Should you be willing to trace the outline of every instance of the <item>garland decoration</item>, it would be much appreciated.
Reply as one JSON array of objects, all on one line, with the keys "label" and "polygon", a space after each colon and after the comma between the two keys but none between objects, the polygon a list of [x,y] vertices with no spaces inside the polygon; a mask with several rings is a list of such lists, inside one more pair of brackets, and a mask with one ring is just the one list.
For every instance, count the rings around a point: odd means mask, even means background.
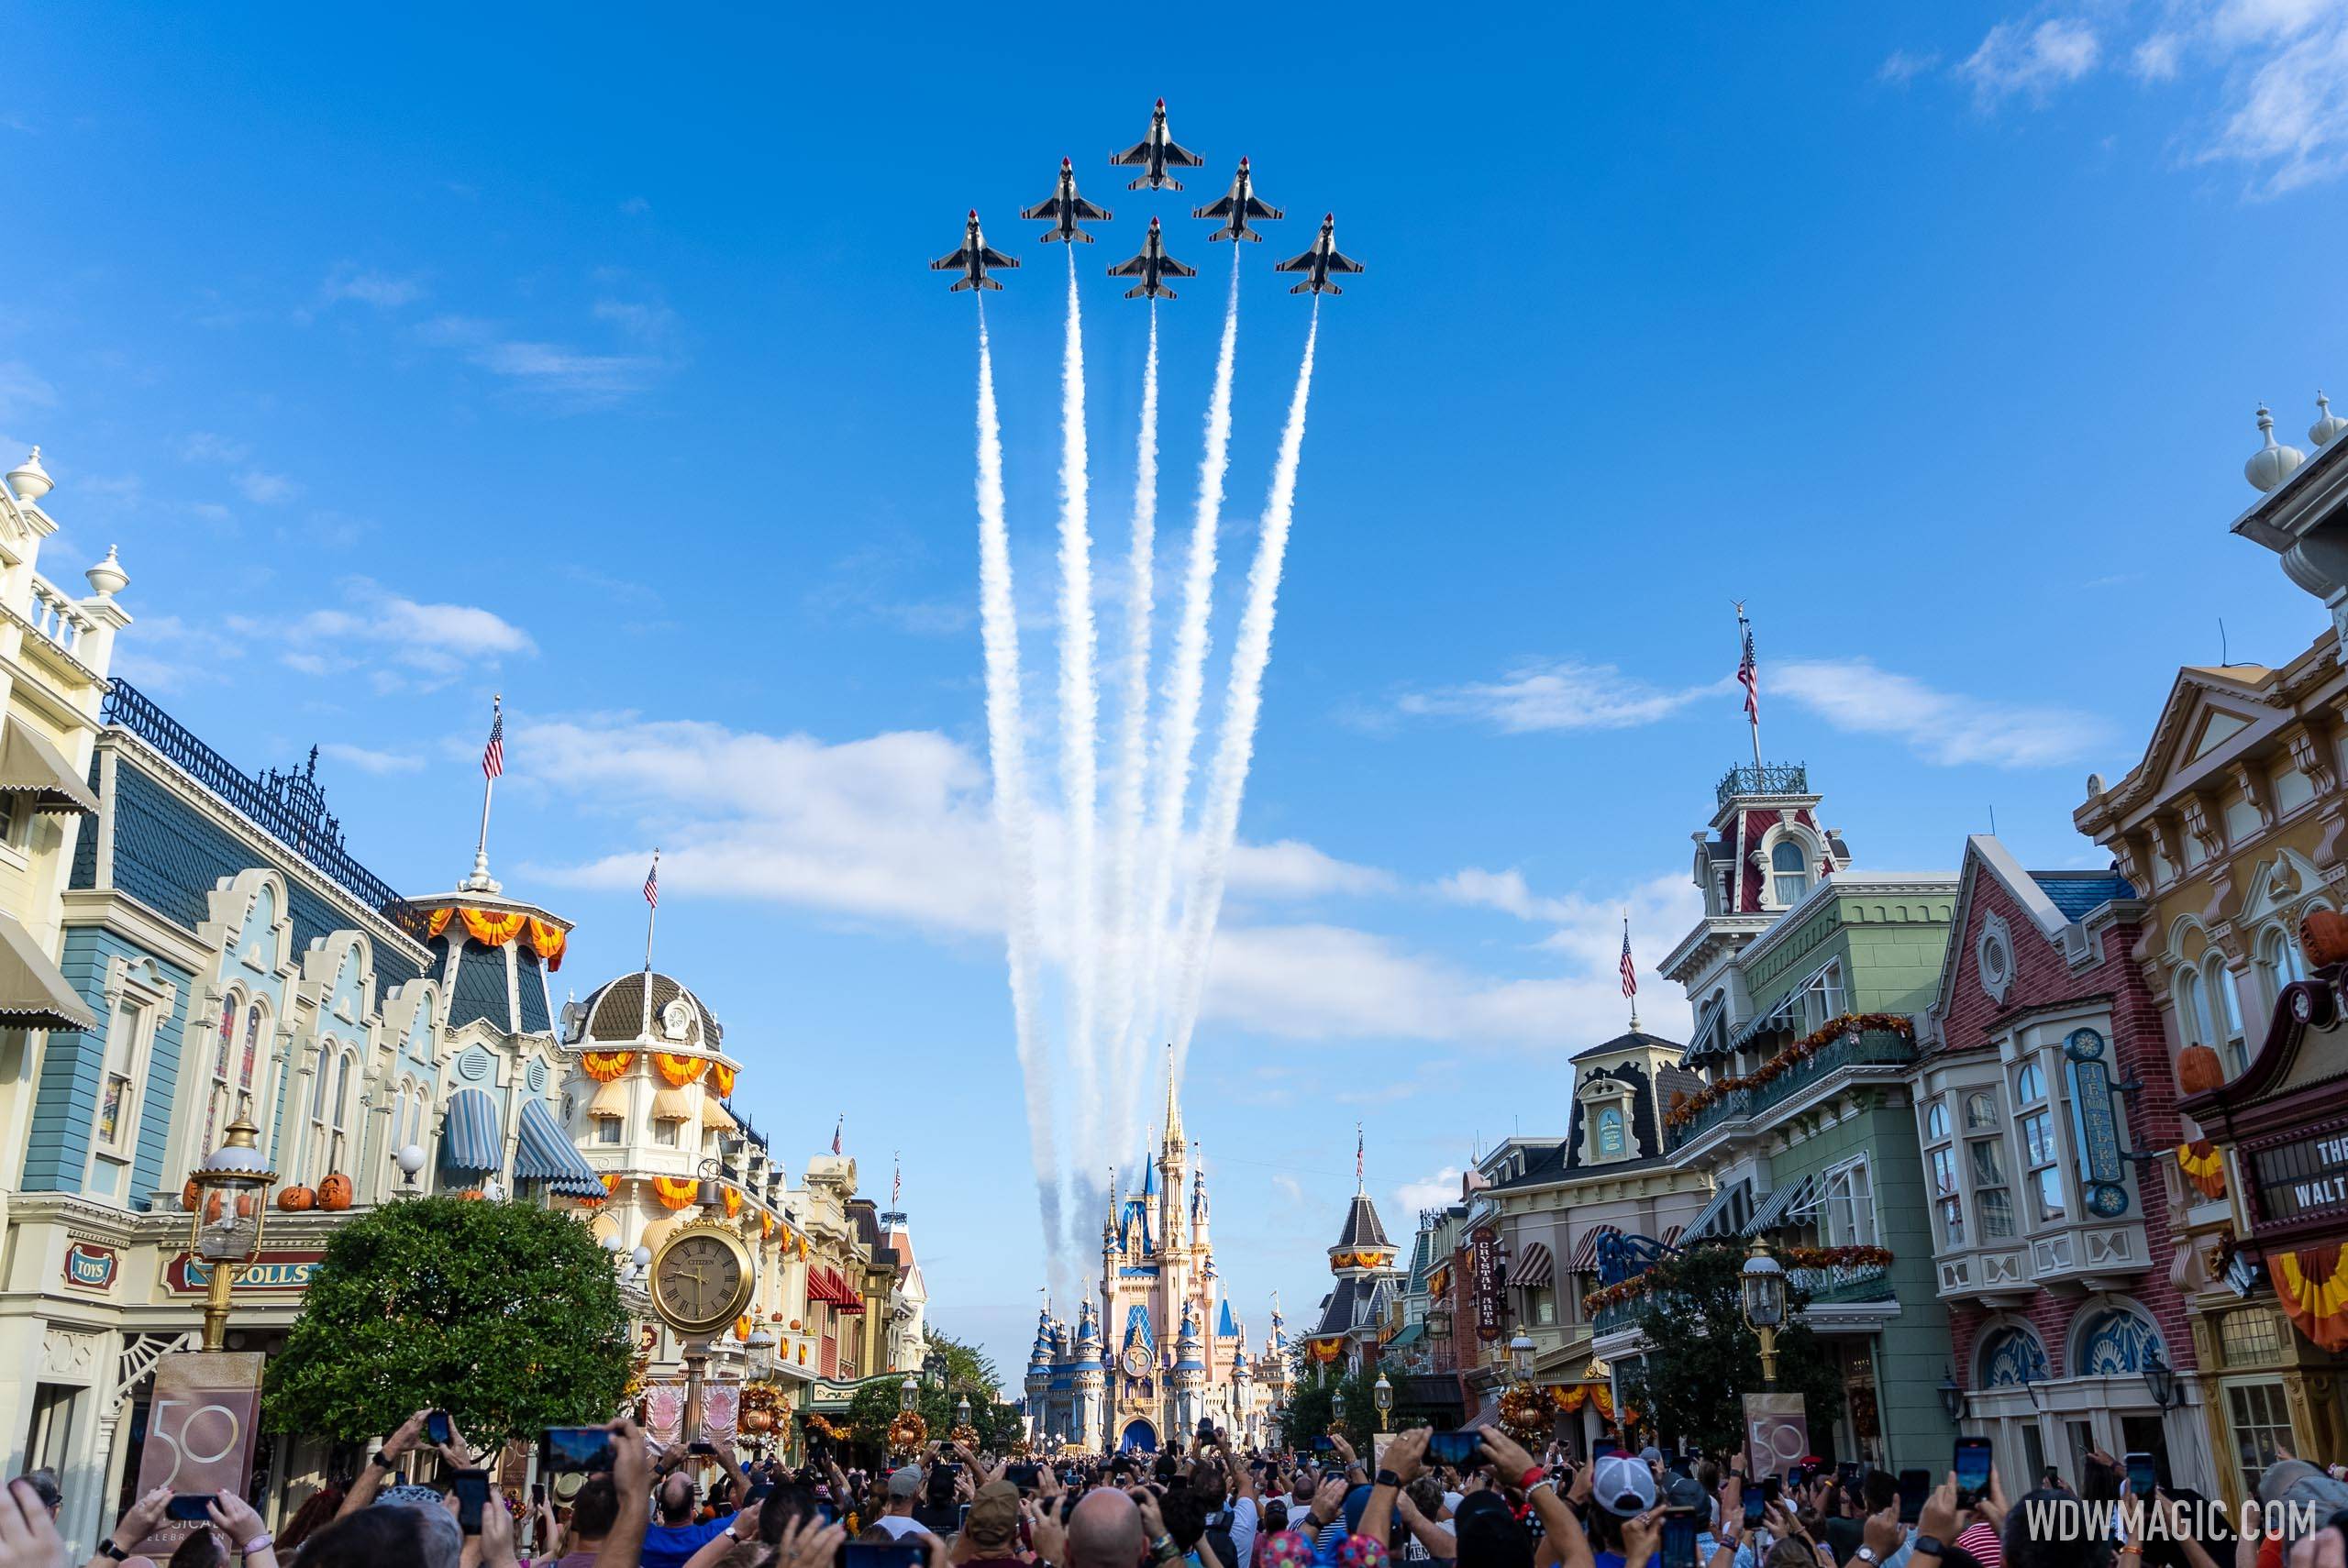
[{"label": "garland decoration", "polygon": [[918,1450],[927,1441],[928,1429],[925,1419],[916,1411],[903,1411],[891,1421],[886,1432],[888,1445],[892,1452],[909,1452]]},{"label": "garland decoration", "polygon": [[590,1077],[600,1083],[610,1083],[624,1076],[632,1066],[637,1055],[629,1051],[586,1051],[581,1053],[581,1066]]},{"label": "garland decoration", "polygon": [[2227,1180],[2223,1154],[2208,1139],[2197,1139],[2178,1145],[2175,1154],[2180,1171],[2193,1187],[2206,1198],[2220,1198],[2227,1194]]},{"label": "garland decoration", "polygon": [[833,1441],[846,1441],[850,1435],[836,1425],[826,1416],[811,1410],[804,1418],[804,1423],[809,1434]]},{"label": "garland decoration", "polygon": [[951,1442],[969,1448],[973,1452],[977,1452],[980,1444],[980,1435],[975,1427],[968,1424],[961,1424],[952,1428],[948,1435]]},{"label": "garland decoration", "polygon": [[1553,1430],[1547,1402],[1538,1389],[1529,1385],[1521,1384],[1510,1387],[1501,1397],[1497,1410],[1501,1423],[1520,1443],[1545,1441]]},{"label": "garland decoration", "polygon": [[1024,1434],[1013,1440],[1008,1451],[1010,1458],[1024,1460],[1029,1457],[1033,1452],[1033,1447],[1029,1439]]},{"label": "garland decoration", "polygon": [[1762,1087],[1778,1078],[1837,1040],[1865,1032],[1888,1032],[1912,1042],[1914,1026],[1906,1014],[1878,1013],[1844,1014],[1823,1024],[1760,1064],[1750,1075],[1718,1078],[1693,1094],[1676,1099],[1665,1117],[1667,1125],[1674,1128],[1689,1124],[1732,1092]]},{"label": "garland decoration", "polygon": [[664,1052],[654,1052],[654,1060],[660,1076],[671,1088],[683,1088],[697,1080],[710,1064],[705,1058]]},{"label": "garland decoration", "polygon": [[708,1068],[717,1093],[721,1099],[730,1097],[734,1089],[737,1070],[735,1066],[713,1061]]},{"label": "garland decoration", "polygon": [[700,1183],[692,1176],[675,1177],[656,1175],[651,1179],[655,1196],[664,1208],[672,1211],[681,1210],[698,1202]]}]

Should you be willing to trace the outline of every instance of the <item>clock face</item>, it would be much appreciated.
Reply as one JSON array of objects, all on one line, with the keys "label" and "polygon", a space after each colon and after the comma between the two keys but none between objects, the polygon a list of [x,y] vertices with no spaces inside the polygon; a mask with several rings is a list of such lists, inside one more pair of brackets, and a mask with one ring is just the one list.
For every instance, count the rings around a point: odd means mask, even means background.
[{"label": "clock face", "polygon": [[1134,1346],[1125,1351],[1123,1357],[1123,1365],[1130,1376],[1138,1377],[1145,1375],[1150,1371],[1151,1364],[1147,1353],[1141,1346]]},{"label": "clock face", "polygon": [[746,1304],[752,1286],[737,1249],[718,1234],[703,1232],[685,1234],[668,1244],[656,1261],[653,1272],[655,1303],[670,1324],[705,1332],[734,1320]]}]

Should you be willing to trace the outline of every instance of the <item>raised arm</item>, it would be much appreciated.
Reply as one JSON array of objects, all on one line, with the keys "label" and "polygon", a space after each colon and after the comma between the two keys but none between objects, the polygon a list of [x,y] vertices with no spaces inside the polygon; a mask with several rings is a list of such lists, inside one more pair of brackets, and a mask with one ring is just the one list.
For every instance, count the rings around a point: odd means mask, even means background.
[{"label": "raised arm", "polygon": [[1553,1477],[1539,1474],[1527,1451],[1495,1428],[1481,1430],[1481,1448],[1496,1466],[1501,1483],[1524,1486],[1529,1503],[1541,1518],[1545,1536],[1556,1541],[1556,1556],[1565,1568],[1593,1568],[1594,1559],[1579,1520],[1557,1492]]},{"label": "raised arm", "polygon": [[614,1439],[613,1482],[619,1504],[616,1517],[594,1560],[594,1568],[639,1568],[642,1547],[649,1521],[652,1466],[643,1430],[624,1417],[609,1427]]},{"label": "raised arm", "polygon": [[336,1516],[338,1520],[371,1505],[387,1477],[395,1470],[399,1463],[421,1442],[427,1411],[418,1410],[384,1441],[377,1453],[363,1466],[347,1492]]}]

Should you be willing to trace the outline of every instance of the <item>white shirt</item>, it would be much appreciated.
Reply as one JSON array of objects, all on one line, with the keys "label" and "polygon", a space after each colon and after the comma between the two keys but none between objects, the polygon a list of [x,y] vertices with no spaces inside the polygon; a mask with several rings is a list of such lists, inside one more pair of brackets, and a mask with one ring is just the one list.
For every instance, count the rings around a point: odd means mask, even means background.
[{"label": "white shirt", "polygon": [[883,1514],[872,1521],[874,1525],[885,1530],[894,1539],[901,1540],[909,1535],[928,1533],[911,1515]]}]

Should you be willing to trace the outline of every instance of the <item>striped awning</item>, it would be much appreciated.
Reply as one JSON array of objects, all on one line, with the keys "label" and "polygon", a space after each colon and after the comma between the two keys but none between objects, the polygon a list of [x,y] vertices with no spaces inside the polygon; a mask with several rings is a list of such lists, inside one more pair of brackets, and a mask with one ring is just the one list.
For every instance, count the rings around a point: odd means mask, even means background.
[{"label": "striped awning", "polygon": [[1591,1228],[1583,1233],[1573,1253],[1568,1266],[1569,1273],[1579,1275],[1597,1273],[1599,1268],[1598,1253],[1601,1237],[1620,1233],[1618,1228],[1602,1224]]},{"label": "striped awning", "polygon": [[94,1030],[97,1023],[95,1014],[74,990],[56,962],[50,958],[33,936],[15,917],[0,912],[0,1027],[49,1029],[54,1031]]},{"label": "striped awning", "polygon": [[1804,1176],[1774,1190],[1760,1205],[1742,1231],[1745,1237],[1755,1237],[1796,1220],[1816,1207],[1814,1176]]},{"label": "striped awning", "polygon": [[652,1121],[692,1121],[695,1120],[697,1109],[690,1089],[665,1087],[656,1090],[650,1115]]},{"label": "striped awning", "polygon": [[83,779],[50,742],[13,714],[6,719],[4,735],[0,735],[0,793],[30,796],[35,812],[95,815],[100,804]]},{"label": "striped awning", "polygon": [[590,1117],[626,1120],[629,1105],[629,1082],[623,1078],[600,1086],[588,1109]]},{"label": "striped awning", "polygon": [[738,1130],[739,1123],[716,1096],[705,1096],[702,1110],[702,1125],[724,1133]]},{"label": "striped awning", "polygon": [[1510,1271],[1509,1283],[1523,1287],[1539,1287],[1550,1286],[1554,1281],[1555,1271],[1553,1253],[1547,1244],[1540,1242],[1530,1242],[1519,1251]]},{"label": "striped awning", "polygon": [[1657,1239],[1659,1244],[1666,1248],[1674,1248],[1678,1246],[1684,1232],[1684,1227],[1675,1225],[1666,1229]]},{"label": "striped awning", "polygon": [[1687,1242],[1715,1237],[1728,1237],[1738,1233],[1736,1216],[1747,1203],[1748,1183],[1741,1180],[1719,1187],[1705,1206],[1686,1227],[1682,1236]]},{"label": "striped awning", "polygon": [[561,1196],[602,1198],[608,1195],[598,1174],[582,1159],[542,1099],[531,1099],[524,1101],[518,1120],[518,1134],[514,1173],[516,1181],[544,1181],[549,1191]]},{"label": "striped awning", "polygon": [[499,1171],[503,1166],[501,1121],[496,1104],[484,1090],[465,1088],[449,1097],[442,1130],[439,1167],[443,1172],[457,1176],[482,1176]]}]

